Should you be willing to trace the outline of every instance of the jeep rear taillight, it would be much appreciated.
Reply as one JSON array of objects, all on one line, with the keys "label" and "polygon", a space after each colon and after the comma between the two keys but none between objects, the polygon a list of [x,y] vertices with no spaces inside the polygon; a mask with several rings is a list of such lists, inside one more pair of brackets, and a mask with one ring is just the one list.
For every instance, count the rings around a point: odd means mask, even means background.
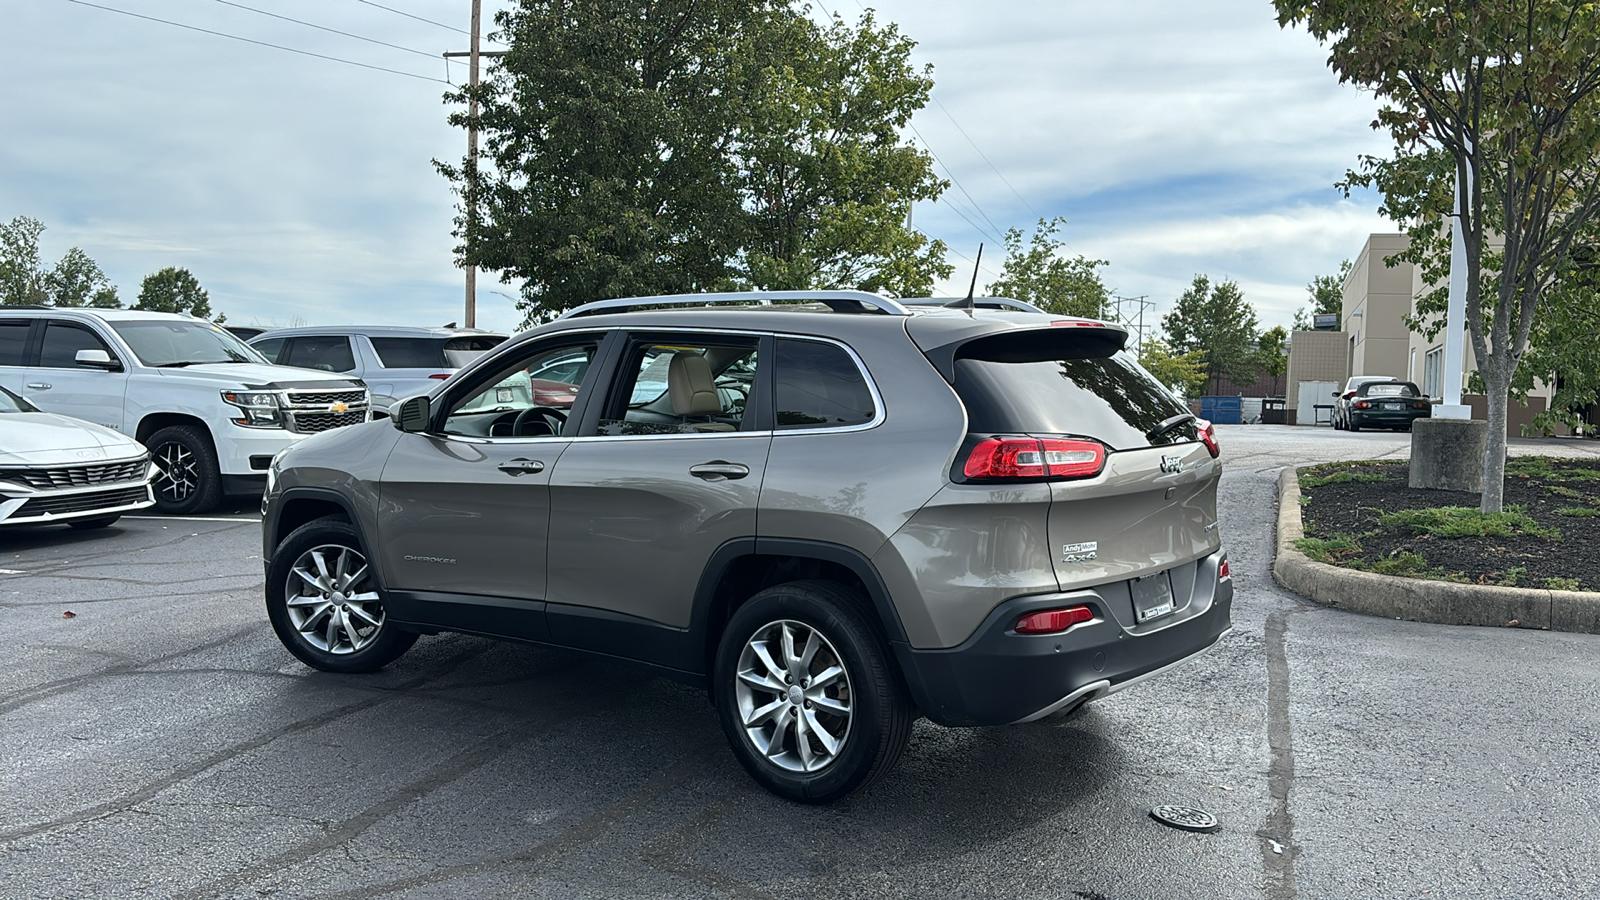
[{"label": "jeep rear taillight", "polygon": [[971,450],[962,473],[969,478],[1084,478],[1099,474],[1105,463],[1104,445],[1091,441],[1048,439],[995,438],[982,441]]},{"label": "jeep rear taillight", "polygon": [[1220,448],[1216,438],[1214,426],[1210,421],[1199,419],[1196,424],[1200,439],[1205,445],[1213,458],[1219,457]]},{"label": "jeep rear taillight", "polygon": [[1086,606],[1047,610],[1023,615],[1017,622],[1014,629],[1017,634],[1051,634],[1065,631],[1077,624],[1090,621],[1094,618],[1094,613]]}]

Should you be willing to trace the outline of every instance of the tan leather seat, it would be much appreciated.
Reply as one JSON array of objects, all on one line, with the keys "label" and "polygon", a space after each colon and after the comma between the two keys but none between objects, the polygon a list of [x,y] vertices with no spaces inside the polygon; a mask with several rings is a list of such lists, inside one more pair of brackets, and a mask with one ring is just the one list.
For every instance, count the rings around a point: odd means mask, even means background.
[{"label": "tan leather seat", "polygon": [[[668,371],[668,391],[673,414],[684,418],[722,414],[722,405],[709,364],[702,355],[688,351],[678,351],[671,358]],[[699,431],[724,432],[737,430],[731,424],[717,422],[688,423],[693,429]]]}]

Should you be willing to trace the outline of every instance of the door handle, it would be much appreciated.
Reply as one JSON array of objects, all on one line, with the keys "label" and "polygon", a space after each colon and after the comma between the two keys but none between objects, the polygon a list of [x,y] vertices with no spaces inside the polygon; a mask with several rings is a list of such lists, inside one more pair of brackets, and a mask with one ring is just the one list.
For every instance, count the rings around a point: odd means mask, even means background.
[{"label": "door handle", "polygon": [[711,462],[690,467],[688,471],[691,475],[710,481],[718,481],[728,479],[738,479],[746,477],[750,472],[749,466],[717,460]]},{"label": "door handle", "polygon": [[530,460],[523,458],[517,458],[498,464],[498,469],[514,477],[526,474],[531,474],[543,471],[545,465],[540,461]]},{"label": "door handle", "polygon": [[48,383],[36,382],[31,383],[27,383],[26,387],[31,390],[48,390],[52,388],[52,385]]}]

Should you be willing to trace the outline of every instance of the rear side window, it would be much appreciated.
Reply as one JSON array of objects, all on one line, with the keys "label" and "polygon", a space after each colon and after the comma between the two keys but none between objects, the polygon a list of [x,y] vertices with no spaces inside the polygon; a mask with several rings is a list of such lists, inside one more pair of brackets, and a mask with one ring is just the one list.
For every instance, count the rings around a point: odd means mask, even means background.
[{"label": "rear side window", "polygon": [[281,362],[290,366],[333,372],[347,372],[356,368],[348,339],[343,336],[295,337],[290,340],[287,358]]},{"label": "rear side window", "polygon": [[776,343],[775,390],[775,425],[780,430],[845,427],[872,422],[876,412],[871,392],[861,371],[849,354],[837,345],[799,339],[779,338]]},{"label": "rear side window", "polygon": [[20,366],[24,364],[24,354],[32,320],[24,319],[0,319],[0,366]]},{"label": "rear side window", "polygon": [[425,368],[436,369],[448,367],[444,355],[444,340],[436,338],[382,338],[372,337],[371,342],[384,368]]},{"label": "rear side window", "polygon": [[1189,411],[1127,355],[1120,352],[1111,357],[1037,360],[1012,362],[970,358],[955,360],[955,388],[967,409],[972,434],[1053,434],[1092,437],[1119,451],[1198,440],[1193,425],[1177,428],[1153,441],[1146,435],[1166,420]]}]

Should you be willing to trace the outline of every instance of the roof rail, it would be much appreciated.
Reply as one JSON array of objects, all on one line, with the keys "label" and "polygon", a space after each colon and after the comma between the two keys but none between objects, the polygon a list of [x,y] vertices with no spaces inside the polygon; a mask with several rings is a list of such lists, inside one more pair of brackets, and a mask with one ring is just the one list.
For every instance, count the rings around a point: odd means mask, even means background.
[{"label": "roof rail", "polygon": [[608,299],[583,304],[562,314],[558,319],[566,319],[643,306],[678,304],[708,305],[723,303],[739,303],[769,306],[778,301],[813,301],[823,303],[836,312],[861,312],[864,306],[889,315],[908,316],[912,314],[901,303],[873,293],[848,290],[825,290],[809,291],[799,290],[684,294]]},{"label": "roof rail", "polygon": [[[1033,304],[1009,298],[999,297],[976,297],[971,302],[975,308],[1002,309],[1011,309],[1042,314],[1049,314],[1047,311]],[[901,298],[900,303],[912,306],[927,306],[957,309],[967,309],[968,301],[964,298],[942,298],[925,297],[921,298]]]}]

